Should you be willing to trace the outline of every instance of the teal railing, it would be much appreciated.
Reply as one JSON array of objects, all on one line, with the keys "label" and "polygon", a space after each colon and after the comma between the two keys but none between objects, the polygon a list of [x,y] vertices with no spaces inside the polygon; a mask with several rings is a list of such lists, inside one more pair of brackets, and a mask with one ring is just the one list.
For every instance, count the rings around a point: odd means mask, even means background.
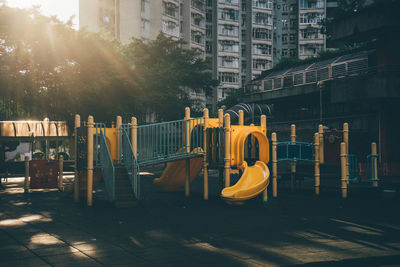
[{"label": "teal railing", "polygon": [[126,169],[128,173],[130,180],[136,199],[139,200],[140,198],[140,174],[139,165],[133,151],[131,142],[129,137],[129,133],[130,125],[123,125],[121,126],[122,136],[122,163]]},{"label": "teal railing", "polygon": [[371,181],[377,181],[379,180],[378,177],[375,177],[375,172],[377,173],[375,169],[375,167],[374,160],[377,159],[378,155],[376,154],[369,154],[367,157],[367,168],[366,170],[367,174],[367,178]]},{"label": "teal railing", "polygon": [[95,158],[96,166],[101,168],[103,179],[105,183],[106,189],[108,193],[110,201],[115,201],[115,171],[109,150],[107,144],[105,134],[105,125],[95,123],[95,127]]},{"label": "teal railing", "polygon": [[[137,157],[139,165],[171,160],[194,156],[202,153],[203,143],[203,118],[195,118],[191,119],[180,120],[151,124],[138,126],[137,133]],[[190,147],[187,146],[186,138],[189,138],[190,143]],[[188,129],[189,136],[186,135]]]},{"label": "teal railing", "polygon": [[288,141],[290,142],[277,142],[277,161],[314,161],[314,144],[312,143],[300,142],[292,142]]},{"label": "teal railing", "polygon": [[349,172],[349,174],[348,181],[353,182],[358,181],[359,177],[358,176],[358,160],[356,155],[352,154],[348,154]]}]

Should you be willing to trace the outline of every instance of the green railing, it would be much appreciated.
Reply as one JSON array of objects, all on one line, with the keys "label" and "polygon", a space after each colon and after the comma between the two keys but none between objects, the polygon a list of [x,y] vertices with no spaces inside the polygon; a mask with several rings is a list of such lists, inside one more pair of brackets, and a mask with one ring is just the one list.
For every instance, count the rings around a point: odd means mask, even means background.
[{"label": "green railing", "polygon": [[123,125],[121,126],[122,136],[122,162],[128,173],[130,180],[136,199],[139,200],[140,198],[140,174],[139,165],[133,151],[130,139],[129,134],[130,125]]},{"label": "green railing", "polygon": [[[139,165],[150,164],[150,163],[166,161],[194,156],[198,155],[202,153],[202,149],[195,149],[198,148],[203,148],[203,118],[195,118],[191,119],[181,120],[137,126],[137,156]],[[187,137],[190,144],[188,147]]]},{"label": "green railing", "polygon": [[358,181],[359,177],[358,176],[358,160],[356,155],[352,154],[348,154],[349,171],[349,175],[348,179],[351,183],[352,182]]},{"label": "green railing", "polygon": [[312,143],[300,142],[292,142],[288,141],[290,142],[277,142],[277,161],[314,161],[314,144]]}]

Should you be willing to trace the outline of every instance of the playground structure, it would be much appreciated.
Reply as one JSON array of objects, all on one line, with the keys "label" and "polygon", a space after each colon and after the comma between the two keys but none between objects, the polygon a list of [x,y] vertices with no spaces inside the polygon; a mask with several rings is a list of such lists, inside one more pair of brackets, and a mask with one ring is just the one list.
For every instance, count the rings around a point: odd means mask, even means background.
[{"label": "playground structure", "polygon": [[[140,186],[140,167],[166,162],[167,166],[160,178],[154,179],[154,184],[164,191],[175,191],[185,187],[185,197],[190,196],[190,183],[203,168],[203,195],[204,199],[208,199],[208,170],[218,165],[220,171],[224,172],[225,187],[220,196],[228,202],[239,204],[260,194],[266,199],[269,180],[269,171],[266,165],[269,160],[269,144],[266,134],[266,116],[261,116],[260,126],[243,126],[243,112],[240,113],[239,125],[230,125],[230,116],[219,110],[217,118],[209,118],[208,110],[204,109],[203,118],[190,118],[190,108],[185,108],[185,118],[182,120],[138,126],[136,118],[132,118],[130,124],[122,124],[122,117],[117,117],[116,126],[112,128],[106,128],[104,124],[94,122],[93,116],[89,116],[87,123],[82,128],[79,115],[75,117],[76,168],[75,173],[76,177],[74,187],[74,200],[79,201],[80,180],[86,180],[87,204],[92,206],[93,178],[94,169],[100,170],[108,193],[109,200],[118,201],[118,182],[121,178],[116,169],[120,169],[124,180],[129,180],[129,185],[132,189],[132,198],[138,201],[141,197]],[[252,137],[258,142],[259,159],[254,166],[249,166],[245,159],[245,148]],[[238,170],[243,173],[239,181],[232,187],[230,181],[230,175]],[[214,162],[215,154],[220,155],[219,160],[223,159],[223,166]],[[213,131],[219,133],[220,138],[216,139],[211,138]],[[212,147],[217,147],[212,151],[207,151]],[[254,155],[255,148],[252,149]]]}]

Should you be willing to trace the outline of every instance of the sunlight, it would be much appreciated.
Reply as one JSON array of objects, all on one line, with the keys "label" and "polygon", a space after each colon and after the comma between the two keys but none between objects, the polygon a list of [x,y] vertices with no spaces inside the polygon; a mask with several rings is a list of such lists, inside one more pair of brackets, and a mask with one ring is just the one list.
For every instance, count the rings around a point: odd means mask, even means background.
[{"label": "sunlight", "polygon": [[58,244],[62,243],[62,241],[46,233],[40,233],[31,237],[30,242],[30,243],[38,245],[51,245]]}]

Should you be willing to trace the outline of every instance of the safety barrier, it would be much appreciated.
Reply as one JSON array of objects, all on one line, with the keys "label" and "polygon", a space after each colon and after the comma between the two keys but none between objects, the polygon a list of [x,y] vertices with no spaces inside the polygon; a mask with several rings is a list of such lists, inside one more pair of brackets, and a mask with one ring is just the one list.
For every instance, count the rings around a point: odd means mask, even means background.
[{"label": "safety barrier", "polygon": [[109,195],[110,200],[113,201],[115,200],[115,170],[107,144],[105,134],[105,126],[103,129],[103,126],[97,127],[101,125],[96,125],[96,145],[95,149],[96,153],[96,160],[98,157],[98,164],[97,166],[101,168],[102,173],[106,188]]},{"label": "safety barrier", "polygon": [[299,142],[298,141],[292,142],[288,141],[290,142],[276,142],[277,148],[277,161],[308,161],[313,162],[314,160],[314,150],[313,152],[314,145],[313,143]]},{"label": "safety barrier", "polygon": [[130,180],[136,199],[140,200],[140,172],[139,165],[133,151],[131,143],[129,136],[129,125],[123,125],[122,127],[121,125],[122,137],[122,163],[126,169],[128,173]]},{"label": "safety barrier", "polygon": [[170,160],[184,158],[195,155],[202,154],[202,150],[195,151],[194,149],[199,147],[203,148],[203,118],[193,118],[189,119],[180,120],[137,126],[137,156],[139,165],[144,165],[156,162],[168,161]]}]

